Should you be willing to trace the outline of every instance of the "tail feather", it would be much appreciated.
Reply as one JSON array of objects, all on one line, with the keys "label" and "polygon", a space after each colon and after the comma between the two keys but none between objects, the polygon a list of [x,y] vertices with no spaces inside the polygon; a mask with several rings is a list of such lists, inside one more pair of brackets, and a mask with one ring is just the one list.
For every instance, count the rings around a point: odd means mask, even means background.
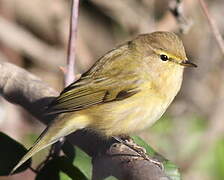
[{"label": "tail feather", "polygon": [[48,136],[45,136],[47,132],[47,128],[48,129],[47,127],[42,134],[40,136],[35,143],[29,150],[22,158],[13,169],[10,173],[11,174],[13,174],[17,168],[18,168],[29,159],[35,154],[45,148],[51,145],[57,141],[59,139],[49,139]]},{"label": "tail feather", "polygon": [[74,117],[70,116],[68,117],[58,118],[57,120],[53,121],[54,122],[43,131],[43,132],[32,147],[30,149],[22,158],[18,163],[13,169],[10,174],[13,174],[18,167],[19,167],[36,153],[50,145],[51,145],[56,142],[61,138],[68,135],[73,132],[74,132],[79,129],[85,128],[88,124],[89,123],[89,119],[84,116],[76,116]]}]

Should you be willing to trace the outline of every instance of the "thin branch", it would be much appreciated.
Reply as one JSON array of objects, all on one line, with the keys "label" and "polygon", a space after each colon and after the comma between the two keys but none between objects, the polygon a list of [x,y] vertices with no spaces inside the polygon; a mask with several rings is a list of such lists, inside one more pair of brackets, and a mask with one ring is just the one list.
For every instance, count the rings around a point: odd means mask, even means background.
[{"label": "thin branch", "polygon": [[[74,82],[75,78],[75,60],[77,45],[76,47],[77,41],[77,32],[78,16],[79,0],[72,0],[71,10],[70,25],[69,38],[68,43],[67,62],[67,67],[65,71],[64,72],[65,79],[64,80],[64,85],[65,87]],[[61,154],[60,153],[61,147],[65,140],[65,137],[62,137],[58,142],[51,147],[52,154],[57,155]]]},{"label": "thin branch", "polygon": [[212,17],[210,13],[209,12],[208,7],[205,2],[204,0],[198,0],[201,7],[207,19],[211,29],[214,35],[220,49],[223,55],[224,55],[224,42],[221,34],[215,21]]},{"label": "thin branch", "polygon": [[72,6],[70,22],[70,26],[69,39],[68,48],[67,65],[67,71],[65,75],[65,86],[67,86],[75,80],[75,69],[74,71],[75,64],[75,60],[77,45],[76,47],[77,37],[77,30],[78,18],[78,14],[79,0],[72,0]]}]

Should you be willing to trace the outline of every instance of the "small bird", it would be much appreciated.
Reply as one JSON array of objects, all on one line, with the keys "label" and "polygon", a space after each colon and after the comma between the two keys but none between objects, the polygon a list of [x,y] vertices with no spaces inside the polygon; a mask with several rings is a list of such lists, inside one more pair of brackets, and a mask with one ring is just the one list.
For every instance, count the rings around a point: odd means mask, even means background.
[{"label": "small bird", "polygon": [[64,89],[61,93],[49,106],[47,110],[49,114],[58,114],[57,118],[46,128],[34,144],[13,169],[12,173],[27,160],[39,151],[56,142],[61,138],[79,129],[88,128],[106,137],[118,136],[122,134],[128,134],[142,130],[151,125],[160,118],[179,91],[181,86],[184,67],[198,67],[187,59],[182,41],[174,33],[168,32],[154,32],[149,34],[143,34],[138,36],[134,39],[110,51],[103,56],[85,73],[76,81]]}]

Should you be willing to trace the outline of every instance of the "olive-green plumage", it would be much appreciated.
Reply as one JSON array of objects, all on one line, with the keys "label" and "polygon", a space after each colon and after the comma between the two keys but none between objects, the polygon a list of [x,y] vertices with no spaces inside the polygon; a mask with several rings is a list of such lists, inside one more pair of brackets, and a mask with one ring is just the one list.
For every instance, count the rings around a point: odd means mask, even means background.
[{"label": "olive-green plumage", "polygon": [[141,130],[151,125],[161,117],[178,92],[181,86],[184,66],[197,66],[188,61],[185,52],[182,42],[174,33],[166,32],[155,32],[153,33],[140,35],[136,38],[112,50],[99,59],[90,70],[83,74],[81,78],[63,90],[59,97],[56,98],[48,108],[49,114],[60,114],[47,128],[42,134],[34,145],[25,156],[24,156],[13,170],[12,173],[22,164],[37,152],[53,143],[57,141],[62,137],[67,135],[79,129],[86,128],[90,128],[99,133],[105,136],[114,136],[122,134],[127,134]]}]

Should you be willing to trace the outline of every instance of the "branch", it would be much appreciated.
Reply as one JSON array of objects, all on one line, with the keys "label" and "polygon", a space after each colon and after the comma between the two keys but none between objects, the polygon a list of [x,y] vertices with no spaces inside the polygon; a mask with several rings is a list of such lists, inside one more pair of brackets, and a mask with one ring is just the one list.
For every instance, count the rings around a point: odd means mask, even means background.
[{"label": "branch", "polygon": [[[87,131],[78,131],[68,136],[68,141],[75,145],[79,146],[81,148],[93,158],[93,180],[100,180],[110,175],[117,177],[118,179],[139,180],[158,180],[163,178],[164,180],[168,179],[162,170],[156,165],[148,161],[141,159],[143,158],[136,159],[136,153],[132,150],[122,144],[116,143],[111,140],[109,141],[104,140],[96,134],[92,134]],[[47,117],[43,115],[44,107],[50,102],[59,94],[38,78],[23,69],[9,63],[0,62],[0,70],[1,74],[0,79],[0,91],[3,97],[10,102],[21,106],[29,112],[40,121],[46,124],[54,118],[52,117]]]},{"label": "branch", "polygon": [[208,10],[208,8],[205,2],[203,1],[205,0],[199,0],[200,5],[207,19],[213,34],[214,34],[214,36],[222,53],[224,56],[224,42],[221,34],[214,19],[213,19]]},{"label": "branch", "polygon": [[77,34],[78,15],[78,12],[79,0],[72,0],[72,6],[70,22],[70,26],[69,39],[68,48],[67,65],[67,70],[65,76],[65,86],[67,86],[75,80],[75,73],[74,71],[76,50]]}]

